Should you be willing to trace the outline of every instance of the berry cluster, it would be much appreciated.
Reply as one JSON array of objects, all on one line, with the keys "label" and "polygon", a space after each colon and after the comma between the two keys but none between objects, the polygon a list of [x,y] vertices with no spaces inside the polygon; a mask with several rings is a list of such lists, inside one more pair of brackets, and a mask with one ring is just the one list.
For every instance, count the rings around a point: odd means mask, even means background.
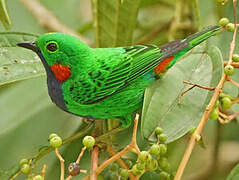
[{"label": "berry cluster", "polygon": [[158,174],[160,180],[168,180],[172,179],[171,170],[171,168],[166,155],[167,155],[167,146],[165,143],[168,138],[168,137],[165,133],[164,135],[162,128],[158,127],[155,130],[155,136],[156,134],[158,140],[157,143],[151,145],[151,146],[148,151],[141,151],[138,155],[136,162],[130,161],[132,160],[127,159],[124,161],[128,168],[129,169],[120,168],[118,164],[117,163],[113,163],[97,178],[100,179],[104,179],[117,180],[120,175],[120,179],[125,180],[127,180],[131,174],[138,177],[142,176],[146,171],[153,171],[157,174]]}]

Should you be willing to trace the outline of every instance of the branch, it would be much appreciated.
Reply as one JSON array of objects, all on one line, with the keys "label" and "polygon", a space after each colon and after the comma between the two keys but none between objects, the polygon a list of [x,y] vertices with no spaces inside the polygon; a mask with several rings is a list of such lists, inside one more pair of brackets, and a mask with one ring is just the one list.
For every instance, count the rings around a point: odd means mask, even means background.
[{"label": "branch", "polygon": [[[181,161],[175,176],[174,180],[179,180],[181,179],[185,168],[191,155],[191,154],[196,143],[196,137],[201,134],[202,131],[210,114],[223,87],[225,82],[227,79],[227,75],[223,74],[223,75],[219,83],[215,89],[214,93],[204,113],[202,118],[201,118],[200,122],[195,131],[192,135],[189,141],[188,145],[186,149],[183,157]],[[235,30],[234,30],[232,42],[230,44],[229,55],[228,60],[228,64],[231,64],[232,62],[232,55],[234,51],[235,45],[236,34],[237,30],[237,26],[235,26]],[[237,0],[233,0],[234,14],[234,24],[237,24],[237,17],[236,19],[237,13],[236,8]]]},{"label": "branch", "polygon": [[94,146],[93,151],[92,149],[91,160],[91,169],[90,176],[90,180],[97,180],[97,176],[99,175],[96,174],[96,170],[98,166],[98,158],[99,148],[98,146]]},{"label": "branch", "polygon": [[32,14],[36,18],[40,25],[52,31],[61,32],[69,34],[77,37],[83,42],[87,44],[91,44],[89,40],[82,36],[77,33],[77,32],[63,24],[48,10],[41,4],[38,1],[34,0],[19,0]]}]

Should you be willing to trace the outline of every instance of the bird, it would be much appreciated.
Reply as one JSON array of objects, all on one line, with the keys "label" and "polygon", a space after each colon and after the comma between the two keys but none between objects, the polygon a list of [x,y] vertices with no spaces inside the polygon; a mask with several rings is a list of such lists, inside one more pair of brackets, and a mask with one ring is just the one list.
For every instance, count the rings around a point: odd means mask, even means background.
[{"label": "bird", "polygon": [[209,26],[194,34],[182,40],[175,40],[160,46],[152,45],[133,45],[124,47],[102,48],[92,48],[75,37],[70,35],[58,32],[42,34],[35,41],[20,42],[16,45],[34,51],[39,57],[46,71],[47,79],[48,93],[53,103],[66,112],[82,117],[93,119],[115,119],[119,121],[122,128],[126,128],[130,126],[134,114],[142,108],[143,104],[144,92],[149,85],[163,75],[171,67],[185,54],[193,48],[210,37],[216,35],[222,28],[219,26]]}]

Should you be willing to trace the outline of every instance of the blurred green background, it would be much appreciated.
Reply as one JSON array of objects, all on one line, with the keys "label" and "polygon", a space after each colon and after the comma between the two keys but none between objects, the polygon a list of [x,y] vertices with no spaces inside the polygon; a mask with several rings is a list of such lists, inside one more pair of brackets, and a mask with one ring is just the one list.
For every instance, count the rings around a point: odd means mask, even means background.
[{"label": "blurred green background", "polygon": [[[48,96],[45,76],[4,85],[0,87],[0,112],[1,116],[0,125],[0,168],[3,172],[0,174],[1,180],[5,180],[4,171],[16,165],[21,158],[29,158],[36,154],[41,147],[48,144],[47,139],[49,134],[54,132],[65,138],[76,132],[81,123],[80,118],[73,116],[62,111],[53,104]],[[236,121],[219,128],[216,121],[209,121],[202,135],[206,145],[206,150],[197,145],[185,172],[184,179],[193,180],[223,180],[230,171],[233,166],[239,161],[239,128]],[[170,36],[169,31],[169,25],[174,19],[177,0],[141,0],[136,26],[133,37],[133,44],[142,43],[159,45],[168,42]],[[89,0],[39,0],[48,9],[63,23],[88,38],[91,42],[95,42],[91,8],[91,4]],[[7,1],[10,15],[12,19],[12,25],[9,31],[24,32],[39,34],[51,31],[40,26],[38,22],[27,9],[23,6],[19,0]],[[232,2],[222,6],[213,0],[199,0],[199,7],[201,27],[217,24],[217,22],[221,17],[226,16],[232,20]],[[185,149],[189,136],[185,136],[169,145],[169,159],[175,171]],[[50,153],[37,163],[36,171],[40,169],[44,163],[47,163],[47,179],[58,179],[59,173],[59,163],[54,154]],[[223,33],[221,36],[211,39],[209,43],[219,47],[225,59],[227,58],[229,43],[232,37],[232,33]],[[68,162],[75,160],[81,147],[80,141],[66,146],[60,150]],[[118,147],[122,147],[129,142],[128,133],[132,131],[129,128],[120,134],[118,140]],[[213,152],[215,150],[214,146],[219,136],[220,138],[218,161],[215,162]],[[175,35],[175,38],[182,37],[195,31],[195,28],[185,27],[186,31]],[[89,169],[90,160],[88,155],[82,159],[82,168]],[[235,96],[238,96],[238,90],[228,85],[228,91],[233,92]],[[189,24],[196,27],[194,18],[185,18],[185,22],[189,21]],[[140,145],[143,149],[147,147],[139,134]],[[188,17],[192,16],[194,10],[189,8],[184,10],[188,12]],[[147,173],[141,179],[153,178],[153,176]],[[2,25],[0,25],[1,32],[5,31]],[[234,79],[239,80],[237,72]],[[23,179],[26,177],[22,175],[17,179]],[[239,50],[238,44],[235,50]],[[188,2],[185,0],[185,6]]]}]

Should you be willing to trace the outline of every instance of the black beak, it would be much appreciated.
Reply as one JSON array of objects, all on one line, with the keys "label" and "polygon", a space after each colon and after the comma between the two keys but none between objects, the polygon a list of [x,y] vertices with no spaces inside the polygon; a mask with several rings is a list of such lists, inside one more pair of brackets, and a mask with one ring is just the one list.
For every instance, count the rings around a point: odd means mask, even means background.
[{"label": "black beak", "polygon": [[37,53],[40,51],[38,47],[36,45],[35,41],[27,41],[25,42],[17,43],[17,45],[24,48],[29,49]]}]

